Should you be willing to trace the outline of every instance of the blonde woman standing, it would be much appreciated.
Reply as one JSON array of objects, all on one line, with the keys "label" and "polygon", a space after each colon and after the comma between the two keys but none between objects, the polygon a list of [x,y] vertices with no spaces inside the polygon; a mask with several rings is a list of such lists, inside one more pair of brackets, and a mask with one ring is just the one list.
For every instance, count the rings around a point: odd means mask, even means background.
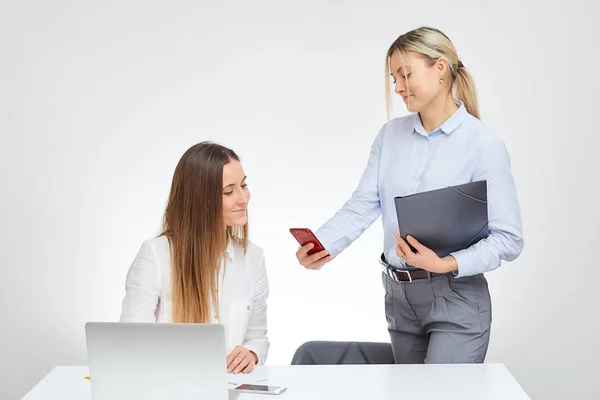
[{"label": "blonde woman standing", "polygon": [[263,250],[248,240],[248,218],[247,209],[250,196],[245,174],[237,154],[230,149],[210,142],[203,142],[189,148],[181,158],[175,170],[165,215],[162,234],[143,243],[127,274],[125,295],[122,306],[120,322],[201,323],[220,323],[224,325],[228,350],[227,363],[228,373],[250,372],[256,364],[264,364],[270,347],[267,335],[267,300],[269,289]]},{"label": "blonde woman standing", "polygon": [[[502,140],[480,121],[474,82],[450,39],[438,29],[422,27],[401,35],[390,47],[386,56],[386,91],[389,116],[391,108],[391,78],[396,95],[402,96],[410,115],[392,120],[382,127],[372,146],[367,166],[356,190],[340,210],[315,233],[326,250],[312,255],[307,254],[312,245],[300,247],[296,254],[300,264],[309,269],[317,269],[339,254],[356,239],[382,214],[384,234],[382,262],[385,266],[382,276],[385,292],[385,313],[396,363],[480,363],[484,361],[488,347],[492,314],[490,296],[484,274],[499,267],[502,260],[512,261],[521,253],[523,245],[520,211],[508,153]],[[410,236],[406,240],[416,249],[415,253],[399,235],[393,198],[479,180],[487,180],[489,236],[467,248],[441,258]]]}]

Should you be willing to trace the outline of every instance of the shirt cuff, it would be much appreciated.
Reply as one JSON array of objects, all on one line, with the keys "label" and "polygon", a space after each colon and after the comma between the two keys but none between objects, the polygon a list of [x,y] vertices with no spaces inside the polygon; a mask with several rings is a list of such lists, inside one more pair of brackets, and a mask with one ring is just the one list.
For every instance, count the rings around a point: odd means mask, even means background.
[{"label": "shirt cuff", "polygon": [[261,350],[259,347],[261,346],[256,346],[252,343],[248,343],[243,345],[246,349],[256,354],[258,361],[255,365],[262,365],[265,363],[264,354],[261,354]]},{"label": "shirt cuff", "polygon": [[474,275],[478,274],[480,272],[476,269],[479,263],[477,252],[467,248],[456,252],[449,254],[454,257],[457,262],[458,268],[456,271],[452,271],[455,277],[462,277]]},{"label": "shirt cuff", "polygon": [[[323,246],[329,253],[329,255],[336,257],[341,251],[331,242],[329,237],[320,230],[315,231],[315,235],[319,241]],[[322,269],[325,264],[323,264],[318,267],[314,269],[314,270],[318,271]]]}]

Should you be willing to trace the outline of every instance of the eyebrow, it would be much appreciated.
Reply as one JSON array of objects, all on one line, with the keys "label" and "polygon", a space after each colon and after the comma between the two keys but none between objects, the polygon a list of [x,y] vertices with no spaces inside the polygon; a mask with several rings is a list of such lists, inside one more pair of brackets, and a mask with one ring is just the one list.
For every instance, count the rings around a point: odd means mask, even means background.
[{"label": "eyebrow", "polygon": [[[404,67],[400,66],[402,67],[399,67],[396,72],[399,74],[403,75],[409,72],[406,70],[411,70],[411,68],[410,66]],[[404,68],[405,72],[403,74],[401,71],[402,68],[403,68]],[[393,76],[393,73],[390,73],[390,76]]]},{"label": "eyebrow", "polygon": [[[230,184],[225,186],[224,185],[223,189],[236,185],[233,183]],[[243,183],[247,178],[247,176],[244,176],[244,177],[241,182]]]}]

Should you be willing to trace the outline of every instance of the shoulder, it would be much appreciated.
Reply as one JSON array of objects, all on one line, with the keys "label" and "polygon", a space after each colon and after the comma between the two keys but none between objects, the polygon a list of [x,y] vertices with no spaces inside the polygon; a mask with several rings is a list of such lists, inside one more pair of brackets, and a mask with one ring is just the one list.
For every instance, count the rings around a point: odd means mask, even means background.
[{"label": "shoulder", "polygon": [[482,144],[495,143],[502,143],[501,137],[490,127],[480,120],[469,114],[468,113],[463,123],[464,130],[474,138],[478,142]]},{"label": "shoulder", "polygon": [[257,287],[259,290],[263,290],[268,287],[268,276],[266,267],[265,254],[262,248],[249,240],[247,251],[245,255],[245,262],[246,268],[248,268],[251,275],[255,280]]},{"label": "shoulder", "polygon": [[169,241],[166,236],[160,236],[145,240],[142,244],[138,252],[138,257],[143,258],[149,261],[159,264],[165,264],[165,262],[170,263],[170,250]]},{"label": "shoulder", "polygon": [[494,130],[478,119],[468,114],[468,117],[463,124],[462,130],[468,141],[469,145],[473,147],[477,154],[480,162],[486,165],[507,165],[510,161],[510,157],[508,151],[504,142],[500,135]]},{"label": "shoulder", "polygon": [[127,276],[127,283],[137,285],[144,285],[154,287],[159,287],[165,270],[170,271],[170,260],[168,239],[165,237],[158,237],[149,239],[143,241],[133,261],[130,266]]},{"label": "shoulder", "polygon": [[374,140],[372,146],[372,150],[378,150],[383,147],[385,142],[394,142],[399,137],[408,137],[414,130],[417,114],[411,114],[404,116],[395,118],[383,124],[379,130],[377,135]]},{"label": "shoulder", "polygon": [[418,117],[418,113],[412,113],[405,116],[395,118],[383,124],[379,132],[379,136],[391,135],[408,134],[412,133],[416,124]]},{"label": "shoulder", "polygon": [[263,249],[254,243],[248,240],[248,245],[245,254],[240,244],[235,243],[236,249],[236,253],[244,258],[243,265],[248,269],[251,274],[256,275],[260,275],[265,272],[265,257]]},{"label": "shoulder", "polygon": [[265,258],[263,249],[252,241],[248,241],[248,245],[247,250],[245,256],[247,260],[254,264],[262,263],[264,259]]}]

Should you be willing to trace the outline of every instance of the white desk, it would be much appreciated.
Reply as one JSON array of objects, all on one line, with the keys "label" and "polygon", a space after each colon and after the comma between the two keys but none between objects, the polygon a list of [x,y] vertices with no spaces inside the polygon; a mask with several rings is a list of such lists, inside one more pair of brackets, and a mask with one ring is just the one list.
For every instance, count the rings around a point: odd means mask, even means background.
[{"label": "white desk", "polygon": [[[529,399],[521,387],[502,364],[480,364],[476,365],[345,365],[323,366],[258,366],[256,372],[267,377],[269,384],[287,386],[287,391],[279,396],[241,394],[230,390],[229,399],[234,400],[355,399],[392,400],[412,399],[479,400],[514,400]],[[56,367],[25,396],[22,400],[91,400],[90,382],[84,378],[88,373],[88,367]]]}]

